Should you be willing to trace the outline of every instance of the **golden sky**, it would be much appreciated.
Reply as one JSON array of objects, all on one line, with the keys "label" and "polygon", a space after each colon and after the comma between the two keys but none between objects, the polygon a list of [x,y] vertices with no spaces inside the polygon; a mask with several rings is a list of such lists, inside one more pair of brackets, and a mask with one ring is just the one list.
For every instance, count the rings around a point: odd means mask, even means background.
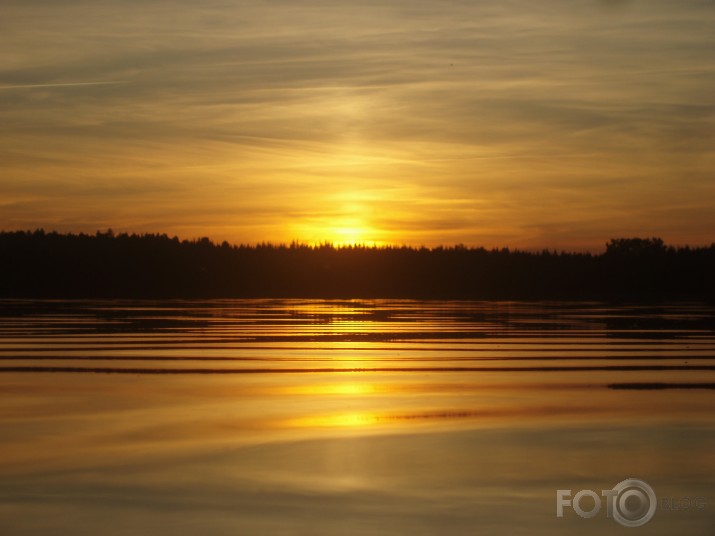
[{"label": "golden sky", "polygon": [[3,0],[0,19],[0,228],[93,232],[111,227],[116,231],[157,232],[243,243],[305,241],[392,243],[431,246],[445,244],[600,250],[611,236],[660,236],[671,244],[708,244],[715,241],[715,8],[713,0],[422,0],[398,1],[290,0]]}]

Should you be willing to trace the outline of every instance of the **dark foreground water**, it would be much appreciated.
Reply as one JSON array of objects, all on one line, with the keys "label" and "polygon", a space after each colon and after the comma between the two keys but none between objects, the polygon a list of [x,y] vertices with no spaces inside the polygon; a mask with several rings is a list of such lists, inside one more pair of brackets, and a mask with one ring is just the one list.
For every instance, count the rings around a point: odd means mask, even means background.
[{"label": "dark foreground water", "polygon": [[[270,301],[150,302],[0,302],[0,535],[401,535],[551,535],[582,534],[712,535],[715,530],[715,309],[701,305],[615,306],[601,304],[381,301]],[[557,518],[557,490],[594,490],[597,496],[629,477],[643,480],[655,490],[653,517],[640,529],[628,528],[608,516],[606,498],[593,518],[580,518],[568,504]],[[650,497],[623,497],[625,514],[650,506]],[[577,503],[584,512],[596,507],[592,496]]]}]

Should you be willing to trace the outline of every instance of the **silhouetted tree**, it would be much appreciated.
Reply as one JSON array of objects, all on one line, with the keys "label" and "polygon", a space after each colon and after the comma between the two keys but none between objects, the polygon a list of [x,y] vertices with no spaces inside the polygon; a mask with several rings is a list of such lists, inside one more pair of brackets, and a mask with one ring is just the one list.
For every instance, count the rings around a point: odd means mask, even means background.
[{"label": "silhouetted tree", "polygon": [[339,249],[328,243],[312,246],[295,242],[288,245],[259,244],[255,246],[215,244],[205,237],[192,241],[154,234],[116,234],[110,230],[93,234],[60,234],[39,229],[32,232],[0,232],[0,297],[74,298],[79,297],[113,298],[226,297],[423,298],[458,299],[565,299],[652,300],[681,299],[714,300],[715,245],[706,248],[668,247],[658,238],[621,238],[608,241],[604,254],[553,252],[530,253],[506,248],[489,250],[463,246],[427,248],[351,246]]}]

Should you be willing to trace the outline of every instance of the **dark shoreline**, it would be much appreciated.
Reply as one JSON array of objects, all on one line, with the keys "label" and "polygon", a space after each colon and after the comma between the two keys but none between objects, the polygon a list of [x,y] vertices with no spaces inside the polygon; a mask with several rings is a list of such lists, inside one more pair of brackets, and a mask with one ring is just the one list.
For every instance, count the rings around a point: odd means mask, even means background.
[{"label": "dark shoreline", "polygon": [[207,239],[184,241],[164,235],[64,234],[35,231],[0,232],[0,298],[87,299],[167,299],[246,298],[475,300],[587,300],[649,303],[671,301],[715,302],[715,246],[695,248],[666,246],[659,238],[612,239],[601,254],[543,251],[538,253],[500,249],[469,248],[462,246],[427,248],[357,246],[340,248],[327,245],[313,247],[301,244],[241,246],[214,243]]}]

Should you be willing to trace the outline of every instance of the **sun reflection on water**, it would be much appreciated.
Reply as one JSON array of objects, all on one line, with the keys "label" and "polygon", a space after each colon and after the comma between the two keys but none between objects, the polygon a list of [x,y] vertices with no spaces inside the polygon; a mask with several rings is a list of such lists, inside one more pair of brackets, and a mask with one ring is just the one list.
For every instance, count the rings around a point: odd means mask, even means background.
[{"label": "sun reflection on water", "polygon": [[367,395],[377,393],[386,392],[386,386],[373,383],[367,383],[353,382],[349,383],[313,384],[285,386],[281,390],[284,394],[293,395],[305,395],[309,396],[332,395],[354,396]]},{"label": "sun reflection on water", "polygon": [[377,425],[385,420],[379,413],[366,411],[364,412],[353,412],[322,415],[312,415],[301,417],[293,420],[288,424],[295,427],[308,428],[324,428],[367,427]]}]

